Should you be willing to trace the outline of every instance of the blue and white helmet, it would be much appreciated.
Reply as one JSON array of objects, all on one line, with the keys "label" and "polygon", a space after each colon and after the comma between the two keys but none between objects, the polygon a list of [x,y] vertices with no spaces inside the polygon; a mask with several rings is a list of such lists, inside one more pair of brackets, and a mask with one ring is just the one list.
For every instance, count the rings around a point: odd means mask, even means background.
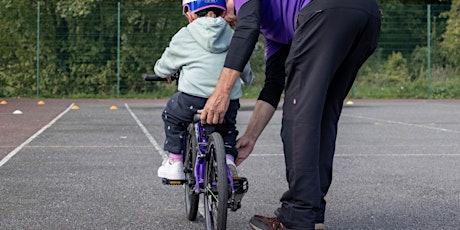
[{"label": "blue and white helmet", "polygon": [[225,15],[226,11],[226,0],[183,0],[182,4],[183,6],[183,12],[184,14],[189,11],[192,13],[195,13],[201,10],[208,8],[218,8],[223,10],[224,11],[223,16]]}]

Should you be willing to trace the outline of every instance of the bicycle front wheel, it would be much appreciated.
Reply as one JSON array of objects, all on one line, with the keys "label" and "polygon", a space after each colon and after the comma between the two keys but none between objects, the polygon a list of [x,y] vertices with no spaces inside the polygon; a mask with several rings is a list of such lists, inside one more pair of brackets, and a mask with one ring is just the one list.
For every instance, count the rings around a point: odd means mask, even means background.
[{"label": "bicycle front wheel", "polygon": [[222,137],[219,133],[213,133],[208,137],[207,156],[207,162],[205,172],[205,182],[204,201],[205,211],[206,229],[214,229],[221,230],[226,229],[228,200],[228,181],[226,164],[225,153],[225,149]]}]

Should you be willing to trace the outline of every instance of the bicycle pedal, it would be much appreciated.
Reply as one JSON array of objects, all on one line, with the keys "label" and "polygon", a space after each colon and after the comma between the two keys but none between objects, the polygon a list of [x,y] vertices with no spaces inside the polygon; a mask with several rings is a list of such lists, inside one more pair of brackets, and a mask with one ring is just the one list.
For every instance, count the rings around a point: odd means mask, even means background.
[{"label": "bicycle pedal", "polygon": [[165,185],[181,185],[185,183],[187,181],[185,180],[171,180],[166,178],[162,178],[162,183]]},{"label": "bicycle pedal", "polygon": [[235,192],[239,194],[243,194],[247,192],[248,190],[248,182],[246,177],[234,177],[232,178],[233,180]]},{"label": "bicycle pedal", "polygon": [[228,207],[231,211],[235,211],[241,208],[241,201],[248,190],[248,182],[246,178],[244,177],[233,177],[234,191],[234,193],[230,193],[229,195],[230,195],[228,202]]}]

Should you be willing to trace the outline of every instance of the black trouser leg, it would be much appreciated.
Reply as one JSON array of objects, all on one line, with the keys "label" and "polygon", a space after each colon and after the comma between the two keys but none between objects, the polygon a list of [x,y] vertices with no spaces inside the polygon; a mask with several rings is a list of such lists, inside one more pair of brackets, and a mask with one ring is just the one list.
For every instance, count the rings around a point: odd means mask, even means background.
[{"label": "black trouser leg", "polygon": [[[295,229],[312,229],[315,222],[324,220],[324,211],[325,201],[321,206],[322,200],[327,193],[332,179],[332,168],[338,122],[343,102],[355,78],[357,72],[363,63],[376,48],[380,26],[380,21],[377,4],[367,0],[350,0],[342,7],[327,8],[335,3],[342,4],[342,2],[334,0],[314,1],[299,14],[299,25],[296,31],[290,53],[286,62],[287,84],[283,112],[282,133],[286,164],[286,170],[289,189],[281,198],[282,208],[278,218],[289,227]],[[359,6],[354,9],[350,6]]]}]

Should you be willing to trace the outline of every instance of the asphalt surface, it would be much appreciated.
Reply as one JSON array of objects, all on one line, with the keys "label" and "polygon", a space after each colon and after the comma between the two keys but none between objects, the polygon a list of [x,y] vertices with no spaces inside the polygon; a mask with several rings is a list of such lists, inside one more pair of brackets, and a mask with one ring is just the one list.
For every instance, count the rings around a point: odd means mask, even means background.
[{"label": "asphalt surface", "polygon": [[[203,229],[203,219],[199,218],[196,222],[188,221],[185,216],[182,186],[164,186],[156,176],[156,171],[161,163],[161,155],[158,150],[164,139],[161,117],[164,101],[131,100],[127,101],[82,101],[74,102],[80,109],[72,109],[70,103],[54,114],[52,124],[21,147],[11,151],[0,165],[0,229]],[[339,125],[339,132],[337,141],[333,183],[327,198],[326,225],[328,229],[460,229],[460,101],[408,100],[356,100],[353,105],[345,105]],[[239,168],[240,175],[247,176],[249,183],[249,191],[244,198],[241,209],[228,214],[228,229],[249,229],[248,221],[253,214],[270,215],[280,205],[279,199],[287,187],[284,171],[284,160],[281,141],[279,136],[282,111],[278,110],[260,138],[252,155]],[[243,132],[250,118],[253,101],[245,101],[238,115],[238,128]],[[111,105],[116,105],[119,109],[109,110]]]}]

